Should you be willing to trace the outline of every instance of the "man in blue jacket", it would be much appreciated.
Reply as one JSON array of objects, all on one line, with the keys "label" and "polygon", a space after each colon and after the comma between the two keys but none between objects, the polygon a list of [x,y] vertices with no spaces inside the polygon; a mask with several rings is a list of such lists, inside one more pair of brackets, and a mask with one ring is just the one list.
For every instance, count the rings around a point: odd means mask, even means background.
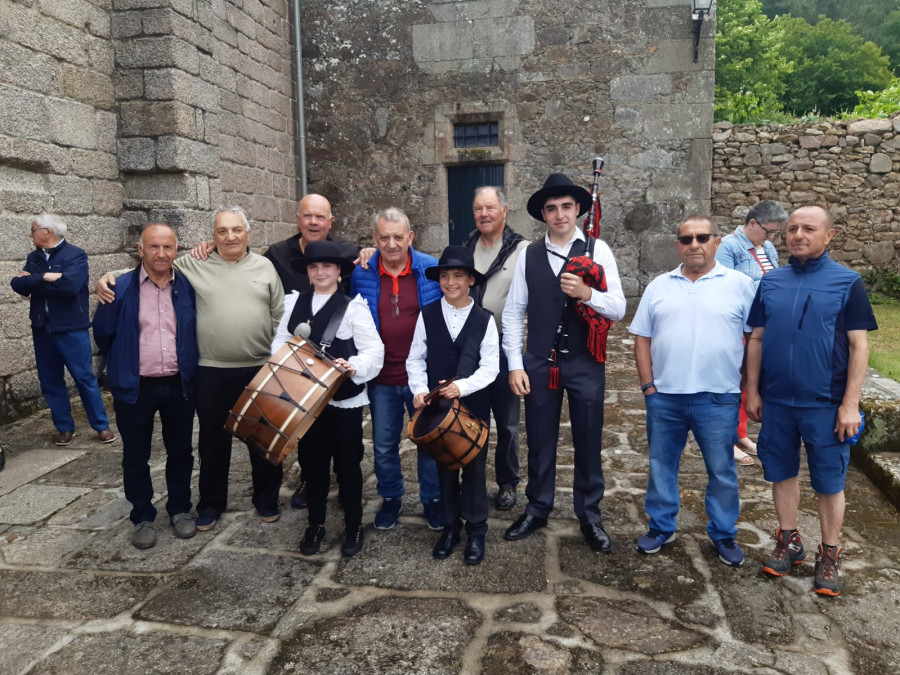
[{"label": "man in blue jacket", "polygon": [[766,481],[772,482],[773,500],[778,520],[775,549],[762,568],[768,575],[783,576],[805,560],[805,552],[798,528],[800,441],[804,443],[812,488],[816,493],[822,540],[816,551],[814,590],[820,595],[837,596],[840,592],[838,573],[841,556],[839,538],[845,511],[844,487],[849,460],[848,439],[860,430],[859,398],[868,363],[867,331],[878,329],[863,283],[857,273],[831,260],[826,249],[835,233],[832,216],[824,207],[800,207],[791,214],[786,229],[786,245],[790,255],[789,264],[767,273],[760,282],[748,322],[753,327],[747,354],[747,411],[750,419],[763,422],[757,443]]},{"label": "man in blue jacket", "polygon": [[[390,208],[377,213],[374,223],[374,242],[377,250],[365,268],[358,266],[351,276],[351,295],[361,294],[366,299],[385,348],[384,365],[379,375],[368,384],[373,433],[374,463],[378,491],[384,500],[374,520],[374,528],[387,530],[395,526],[401,511],[404,486],[399,453],[399,444],[403,430],[404,408],[413,415],[412,393],[408,386],[406,362],[411,346],[416,323],[421,308],[439,299],[442,295],[439,284],[426,278],[425,269],[438,263],[434,257],[417,251],[411,246],[414,236],[408,217],[401,209]],[[429,527],[435,531],[443,529],[443,523],[436,461],[419,452],[418,459],[418,476],[420,488],[420,498]]]},{"label": "man in blue jacket", "polygon": [[176,235],[169,225],[154,223],[146,226],[137,245],[142,262],[138,268],[121,276],[115,286],[116,297],[113,303],[99,305],[93,323],[95,340],[107,360],[109,386],[113,394],[117,425],[123,440],[123,475],[125,495],[132,505],[130,518],[134,526],[131,543],[138,548],[150,548],[156,543],[154,494],[149,467],[155,413],[159,413],[167,456],[166,466],[167,510],[176,537],[189,538],[196,534],[195,521],[191,518],[192,428],[195,409],[193,393],[199,355],[196,333],[195,291],[185,277],[173,267],[177,249]]},{"label": "man in blue jacket", "polygon": [[57,434],[54,439],[56,445],[64,446],[72,442],[75,429],[68,390],[64,378],[65,368],[69,371],[77,387],[90,424],[102,444],[115,441],[115,435],[109,428],[109,422],[92,365],[92,348],[88,329],[90,325],[88,283],[88,260],[84,251],[66,241],[67,225],[58,215],[41,213],[31,222],[30,236],[36,249],[28,256],[23,270],[11,280],[12,290],[30,299],[30,316],[37,369],[42,393],[48,405]]}]

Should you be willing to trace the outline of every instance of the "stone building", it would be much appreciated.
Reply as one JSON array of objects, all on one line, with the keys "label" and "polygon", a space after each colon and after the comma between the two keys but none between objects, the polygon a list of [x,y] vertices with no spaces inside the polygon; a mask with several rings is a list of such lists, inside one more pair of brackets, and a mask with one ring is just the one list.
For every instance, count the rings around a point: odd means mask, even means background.
[{"label": "stone building", "polygon": [[[128,265],[140,225],[157,218],[174,224],[184,245],[208,236],[210,209],[233,202],[245,206],[253,222],[252,244],[261,247],[290,235],[298,192],[297,107],[293,4],[301,6],[306,158],[310,188],[331,199],[341,236],[367,242],[374,210],[392,204],[408,210],[416,230],[418,247],[433,253],[464,233],[474,183],[503,183],[511,202],[511,224],[529,237],[541,229],[525,214],[525,201],[550,172],[561,171],[589,186],[594,156],[607,160],[602,180],[603,234],[617,254],[626,293],[634,298],[649,278],[672,263],[671,226],[686,212],[709,210],[714,52],[711,20],[704,24],[697,64],[692,59],[690,0],[628,0],[618,3],[547,0],[121,0],[0,0],[0,272],[9,280],[29,251],[28,222],[34,213],[53,210],[68,219],[71,241],[89,252],[93,278],[103,270]],[[3,283],[0,306],[0,420],[18,416],[40,404],[27,319],[27,304]]]}]

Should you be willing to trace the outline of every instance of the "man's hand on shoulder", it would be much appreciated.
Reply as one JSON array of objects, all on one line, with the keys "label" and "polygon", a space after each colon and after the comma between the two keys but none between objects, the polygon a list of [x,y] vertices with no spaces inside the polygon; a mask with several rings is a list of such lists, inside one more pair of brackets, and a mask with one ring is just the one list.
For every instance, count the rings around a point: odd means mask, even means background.
[{"label": "man's hand on shoulder", "polygon": [[110,273],[104,273],[98,280],[95,287],[97,297],[100,304],[105,304],[114,302],[116,297],[113,288],[116,284],[116,279],[114,275]]},{"label": "man's hand on shoulder", "polygon": [[215,244],[211,241],[201,241],[190,250],[190,256],[195,259],[203,261],[207,260],[208,256],[215,250]]},{"label": "man's hand on shoulder", "polygon": [[367,247],[359,250],[358,256],[356,260],[354,260],[354,264],[358,265],[364,269],[368,269],[368,263],[376,251],[377,249],[373,247]]}]

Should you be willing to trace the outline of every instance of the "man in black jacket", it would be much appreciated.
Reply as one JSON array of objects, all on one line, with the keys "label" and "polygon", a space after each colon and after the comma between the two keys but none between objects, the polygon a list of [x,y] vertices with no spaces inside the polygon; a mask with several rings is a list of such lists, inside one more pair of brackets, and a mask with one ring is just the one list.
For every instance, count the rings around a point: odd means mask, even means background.
[{"label": "man in black jacket", "polygon": [[92,346],[88,329],[90,325],[87,256],[83,250],[66,242],[67,226],[59,216],[52,214],[40,214],[32,221],[30,235],[36,250],[29,254],[24,267],[11,281],[12,290],[30,299],[30,314],[36,363],[42,393],[50,409],[52,419],[57,431],[54,441],[59,446],[71,444],[75,429],[68,390],[64,378],[65,368],[69,371],[77,387],[90,424],[102,444],[115,441],[115,435],[109,428],[109,423],[92,365]]},{"label": "man in black jacket", "polygon": [[[486,277],[486,283],[472,287],[471,293],[477,305],[492,311],[498,331],[502,335],[501,317],[513,276],[517,257],[529,242],[506,223],[508,207],[503,191],[499,187],[485,186],[475,190],[473,209],[476,228],[464,241],[463,245],[473,252],[476,270]],[[494,504],[501,510],[510,510],[516,503],[516,488],[519,483],[519,437],[520,399],[509,388],[509,369],[506,357],[501,349],[499,374],[490,388],[490,407],[494,417],[497,434],[495,458],[495,473],[499,490]]]}]

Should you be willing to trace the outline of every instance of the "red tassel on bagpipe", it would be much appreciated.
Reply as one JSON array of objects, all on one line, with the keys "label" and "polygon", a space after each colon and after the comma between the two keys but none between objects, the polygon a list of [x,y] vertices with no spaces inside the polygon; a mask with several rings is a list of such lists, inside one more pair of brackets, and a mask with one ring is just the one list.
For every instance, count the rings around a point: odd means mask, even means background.
[{"label": "red tassel on bagpipe", "polygon": [[549,373],[548,388],[551,390],[559,390],[559,378],[560,380],[559,369],[557,363],[557,355],[555,349],[551,353],[552,364]]},{"label": "red tassel on bagpipe", "polygon": [[602,157],[598,157],[593,160],[593,181],[591,198],[592,200],[591,208],[586,217],[583,226],[584,234],[588,237],[599,238],[600,230],[600,221],[602,217],[602,211],[599,196],[599,180],[605,163]]}]

